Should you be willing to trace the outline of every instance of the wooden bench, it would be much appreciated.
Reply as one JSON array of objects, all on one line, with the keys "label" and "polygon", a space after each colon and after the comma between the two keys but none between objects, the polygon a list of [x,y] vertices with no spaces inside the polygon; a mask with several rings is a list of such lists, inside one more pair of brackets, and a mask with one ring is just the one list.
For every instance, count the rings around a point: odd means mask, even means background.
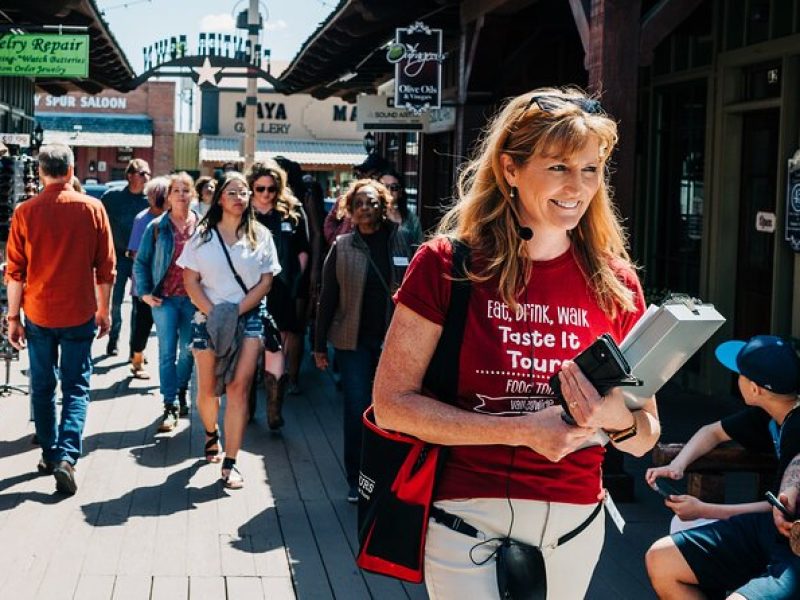
[{"label": "wooden bench", "polygon": [[[773,454],[751,452],[738,445],[725,445],[715,449],[692,463],[684,472],[687,483],[687,493],[707,502],[721,503],[725,501],[725,474],[731,472],[748,472],[755,473],[757,481],[757,500],[763,499],[763,494],[773,486],[778,462]],[[683,448],[685,444],[657,444],[652,453],[653,466],[664,466],[669,464]]]}]

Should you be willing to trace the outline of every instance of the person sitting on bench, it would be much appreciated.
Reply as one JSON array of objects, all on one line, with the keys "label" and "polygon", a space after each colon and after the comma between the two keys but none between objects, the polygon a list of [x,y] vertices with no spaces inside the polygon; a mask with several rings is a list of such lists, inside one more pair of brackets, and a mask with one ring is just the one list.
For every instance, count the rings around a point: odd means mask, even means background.
[{"label": "person sitting on bench", "polygon": [[[651,583],[660,598],[704,598],[714,590],[736,590],[728,599],[795,598],[800,594],[800,559],[790,551],[787,525],[776,509],[771,514],[768,502],[727,505],[706,503],[690,495],[670,495],[665,502],[681,519],[711,518],[720,520],[673,534],[656,541],[647,552],[646,563]],[[779,464],[780,498],[791,513],[795,512],[800,476],[800,413],[797,395],[800,390],[800,361],[790,342],[775,336],[760,335],[746,341],[731,341],[721,344],[716,350],[717,359],[726,367],[739,374],[738,386],[748,408],[701,428],[669,465],[650,469],[645,474],[651,487],[659,477],[681,479],[687,466],[722,442],[734,440],[751,450],[776,452]],[[783,525],[780,536],[776,530],[779,523]]]}]

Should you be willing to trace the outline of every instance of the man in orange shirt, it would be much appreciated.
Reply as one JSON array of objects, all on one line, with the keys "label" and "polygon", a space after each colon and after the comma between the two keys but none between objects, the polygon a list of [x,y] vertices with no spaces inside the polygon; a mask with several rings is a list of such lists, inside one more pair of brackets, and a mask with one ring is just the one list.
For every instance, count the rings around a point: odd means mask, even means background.
[{"label": "man in orange shirt", "polygon": [[[57,490],[69,494],[77,492],[74,466],[81,455],[82,437],[89,397],[89,381],[92,370],[91,347],[96,332],[99,339],[110,330],[109,301],[115,275],[116,261],[108,217],[100,201],[75,191],[70,183],[74,171],[74,155],[67,145],[53,144],[42,147],[39,154],[39,174],[45,188],[39,195],[19,205],[13,214],[7,247],[8,334],[10,343],[19,350],[29,348],[31,390],[36,434],[42,448],[42,456],[37,467],[41,474],[54,474]],[[60,424],[56,420],[56,404],[55,393],[57,372],[61,379],[62,405]],[[25,312],[24,328],[20,318],[20,307]]]}]

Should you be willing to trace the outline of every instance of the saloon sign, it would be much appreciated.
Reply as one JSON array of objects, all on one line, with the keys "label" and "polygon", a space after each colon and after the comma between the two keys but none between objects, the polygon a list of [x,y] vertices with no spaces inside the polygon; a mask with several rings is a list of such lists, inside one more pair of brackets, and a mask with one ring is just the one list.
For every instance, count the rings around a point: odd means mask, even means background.
[{"label": "saloon sign", "polygon": [[395,106],[407,108],[417,114],[432,108],[439,108],[441,100],[441,65],[445,56],[442,52],[442,30],[430,28],[420,22],[416,22],[409,27],[396,29],[396,40],[388,46],[387,60],[395,66]]}]

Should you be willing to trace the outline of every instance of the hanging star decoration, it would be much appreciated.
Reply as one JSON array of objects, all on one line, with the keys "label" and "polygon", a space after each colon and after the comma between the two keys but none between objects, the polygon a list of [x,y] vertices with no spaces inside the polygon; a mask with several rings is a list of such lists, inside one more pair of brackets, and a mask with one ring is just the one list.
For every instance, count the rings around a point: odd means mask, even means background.
[{"label": "hanging star decoration", "polygon": [[192,67],[192,69],[197,75],[197,84],[201,86],[204,82],[208,82],[217,87],[216,75],[223,69],[220,67],[215,67],[211,65],[208,57],[205,57],[204,61],[201,67]]}]

